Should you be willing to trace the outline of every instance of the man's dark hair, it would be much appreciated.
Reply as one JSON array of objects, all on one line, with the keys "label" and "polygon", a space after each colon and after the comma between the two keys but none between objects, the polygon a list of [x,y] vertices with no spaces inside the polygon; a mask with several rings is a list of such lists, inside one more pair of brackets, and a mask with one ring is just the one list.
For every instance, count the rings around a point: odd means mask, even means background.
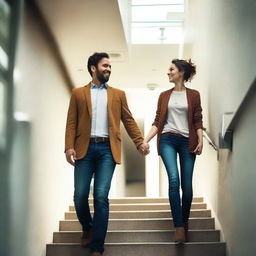
[{"label": "man's dark hair", "polygon": [[97,52],[95,53],[88,58],[87,67],[88,71],[92,77],[92,75],[91,66],[95,66],[97,69],[98,64],[102,58],[109,58],[109,55],[108,54],[104,52],[98,53]]}]

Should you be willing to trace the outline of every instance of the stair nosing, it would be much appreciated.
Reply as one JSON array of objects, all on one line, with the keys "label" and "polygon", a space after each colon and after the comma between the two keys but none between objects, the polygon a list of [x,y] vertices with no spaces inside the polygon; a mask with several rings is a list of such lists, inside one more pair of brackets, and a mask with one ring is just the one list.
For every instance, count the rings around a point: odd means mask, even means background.
[{"label": "stair nosing", "polygon": [[[132,219],[109,219],[109,221],[130,221],[128,222],[135,221],[152,221],[163,220],[161,221],[168,220],[173,220],[173,218],[136,218]],[[214,220],[214,217],[193,217],[191,218],[189,219],[191,220]],[[78,219],[70,219],[66,220],[61,220],[59,221],[70,222],[78,222]]]},{"label": "stair nosing", "polygon": [[[135,210],[129,211],[125,210],[121,211],[117,210],[119,211],[109,211],[109,213],[130,213],[145,212],[170,212],[170,210],[169,209],[166,209],[162,210]],[[209,209],[191,209],[190,212],[193,211],[193,212],[200,211],[212,211]],[[67,213],[76,213],[76,211],[66,211],[68,212],[64,212]],[[93,212],[95,211],[90,211]]]},{"label": "stair nosing", "polygon": [[[109,230],[106,232],[111,233],[134,233],[141,232],[146,233],[153,232],[151,233],[164,232],[162,233],[169,232],[174,232],[174,230]],[[187,231],[192,232],[220,232],[220,230],[218,229],[190,229]],[[57,231],[53,232],[54,234],[63,233],[82,233],[82,231],[78,231],[74,230],[75,231]]]},{"label": "stair nosing", "polygon": [[[149,245],[173,245],[171,244],[177,245],[177,243],[173,242],[135,242],[123,243],[117,242],[119,243],[105,243],[105,247],[107,245],[142,245],[148,244]],[[201,245],[218,244],[226,244],[226,242],[218,241],[220,242],[187,242],[183,244],[185,245]],[[57,246],[63,246],[68,245],[81,246],[80,243],[49,243],[46,245]]]},{"label": "stair nosing", "polygon": [[[126,205],[130,206],[137,205],[135,206],[142,205],[162,205],[160,206],[165,205],[170,205],[170,203],[168,202],[164,203],[120,203],[114,204],[116,203],[111,203],[108,205],[113,206],[123,206],[125,205],[128,206]],[[192,202],[192,204],[191,205],[206,204],[205,202]],[[89,203],[89,206],[93,206],[93,204],[91,203]],[[73,207],[75,205],[73,204],[69,205]]]}]

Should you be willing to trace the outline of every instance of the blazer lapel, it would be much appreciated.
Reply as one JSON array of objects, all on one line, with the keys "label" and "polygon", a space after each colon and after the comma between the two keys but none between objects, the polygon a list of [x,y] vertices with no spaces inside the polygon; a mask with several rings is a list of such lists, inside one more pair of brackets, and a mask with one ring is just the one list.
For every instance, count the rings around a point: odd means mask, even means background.
[{"label": "blazer lapel", "polygon": [[87,106],[90,117],[92,120],[92,107],[91,100],[91,96],[90,89],[91,85],[89,82],[89,84],[85,86],[84,90],[86,102],[86,106]]},{"label": "blazer lapel", "polygon": [[186,88],[186,92],[188,105],[188,122],[189,124],[192,123],[192,114],[191,116],[192,110],[192,105],[191,92],[189,88]]},{"label": "blazer lapel", "polygon": [[107,87],[107,100],[108,116],[108,120],[110,123],[110,118],[109,118],[111,111],[112,102],[113,102],[114,93],[112,89],[112,86],[111,88],[108,84]]},{"label": "blazer lapel", "polygon": [[168,110],[168,105],[171,93],[172,93],[173,89],[173,88],[169,90],[166,94],[165,98],[163,100],[163,106],[164,114],[163,112],[164,121],[164,123],[167,118]]}]

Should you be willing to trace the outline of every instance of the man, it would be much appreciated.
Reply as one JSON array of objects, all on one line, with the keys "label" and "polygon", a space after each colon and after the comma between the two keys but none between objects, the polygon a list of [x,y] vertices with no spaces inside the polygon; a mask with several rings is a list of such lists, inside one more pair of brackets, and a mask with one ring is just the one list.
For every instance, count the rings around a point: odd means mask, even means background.
[{"label": "man", "polygon": [[[122,121],[130,137],[133,141],[140,153],[144,155],[148,153],[148,145],[143,143],[143,137],[128,107],[124,91],[110,87],[107,83],[111,73],[111,68],[108,53],[96,53],[89,57],[87,67],[92,79],[90,83],[83,87],[74,89],[71,96],[67,119],[65,142],[65,148],[66,158],[69,163],[75,166],[74,181],[75,190],[74,195],[75,208],[79,221],[82,226],[83,232],[81,239],[81,245],[85,247],[90,246],[92,256],[99,256],[103,254],[104,248],[104,242],[108,225],[109,207],[108,198],[112,177],[116,164],[120,164],[121,156],[120,120]],[[94,205],[94,215],[92,219],[88,202],[90,183],[94,173],[94,189],[93,193]]]}]

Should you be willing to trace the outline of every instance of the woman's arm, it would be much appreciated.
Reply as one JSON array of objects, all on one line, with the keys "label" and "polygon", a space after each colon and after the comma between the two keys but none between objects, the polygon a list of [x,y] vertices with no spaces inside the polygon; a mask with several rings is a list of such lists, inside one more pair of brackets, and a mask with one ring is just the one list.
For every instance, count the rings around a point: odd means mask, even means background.
[{"label": "woman's arm", "polygon": [[148,142],[157,134],[158,130],[158,128],[160,120],[161,106],[161,101],[163,93],[162,95],[162,92],[159,96],[158,101],[156,114],[155,119],[150,130],[147,135],[144,139],[142,146],[145,149],[143,150],[149,152],[149,147]]},{"label": "woman's arm", "polygon": [[155,118],[151,128],[149,132],[148,133],[148,134],[144,140],[145,143],[147,143],[157,134],[160,121],[161,107],[163,95],[163,91],[159,96],[157,105],[157,109]]},{"label": "woman's arm", "polygon": [[200,128],[196,130],[198,138],[198,143],[202,142],[203,144],[203,130]]},{"label": "woman's arm", "polygon": [[196,131],[198,138],[198,144],[194,151],[195,154],[200,155],[202,153],[203,145],[203,133],[201,128],[197,129]]},{"label": "woman's arm", "polygon": [[158,128],[154,125],[153,124],[149,132],[144,140],[144,143],[148,143],[157,133],[158,132]]},{"label": "woman's arm", "polygon": [[195,108],[193,120],[194,122],[194,127],[195,127],[198,139],[198,144],[194,151],[195,154],[199,155],[202,153],[203,145],[203,132],[202,127],[203,129],[202,114],[202,110],[200,97],[200,93],[198,91]]},{"label": "woman's arm", "polygon": [[138,149],[141,154],[145,155],[149,153],[149,146],[148,142],[157,134],[158,130],[158,128],[157,127],[153,125],[150,130],[148,134],[141,145],[140,144],[140,148]]}]

